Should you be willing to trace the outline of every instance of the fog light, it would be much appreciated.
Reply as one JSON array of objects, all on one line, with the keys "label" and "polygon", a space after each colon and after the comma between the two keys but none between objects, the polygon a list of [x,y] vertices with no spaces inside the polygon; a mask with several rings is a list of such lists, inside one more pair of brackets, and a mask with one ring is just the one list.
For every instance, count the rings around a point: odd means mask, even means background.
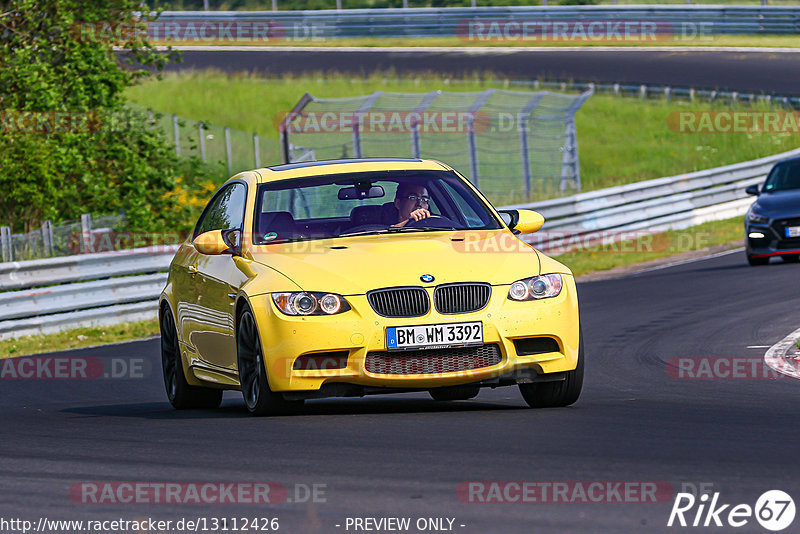
[{"label": "fog light", "polygon": [[749,238],[754,239],[761,239],[765,237],[765,236],[763,233],[759,232],[750,232],[748,235]]}]

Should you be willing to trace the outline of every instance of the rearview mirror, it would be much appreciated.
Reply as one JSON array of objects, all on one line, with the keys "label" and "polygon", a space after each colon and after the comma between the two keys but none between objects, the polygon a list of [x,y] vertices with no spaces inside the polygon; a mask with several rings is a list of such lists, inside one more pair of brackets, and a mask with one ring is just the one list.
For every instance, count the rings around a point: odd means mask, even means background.
[{"label": "rearview mirror", "polygon": [[338,191],[338,200],[359,200],[377,198],[381,198],[385,196],[385,192],[382,186],[376,185],[365,189],[361,189],[354,187],[344,187]]},{"label": "rearview mirror", "polygon": [[541,229],[545,221],[543,215],[531,210],[504,210],[499,212],[501,217],[508,227],[516,234],[526,234],[533,233]]},{"label": "rearview mirror", "polygon": [[751,185],[746,188],[745,191],[748,195],[752,195],[757,196],[760,194],[758,185]]},{"label": "rearview mirror", "polygon": [[195,238],[193,244],[197,251],[205,255],[210,255],[235,254],[241,244],[241,233],[239,229],[233,230],[216,230],[202,233]]}]

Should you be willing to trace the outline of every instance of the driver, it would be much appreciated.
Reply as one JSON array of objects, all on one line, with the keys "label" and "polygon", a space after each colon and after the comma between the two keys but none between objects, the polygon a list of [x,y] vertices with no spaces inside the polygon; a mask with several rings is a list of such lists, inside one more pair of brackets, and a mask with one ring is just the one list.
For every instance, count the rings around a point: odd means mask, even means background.
[{"label": "driver", "polygon": [[425,187],[421,185],[405,183],[400,183],[397,189],[394,204],[398,211],[398,223],[392,226],[399,227],[404,226],[411,221],[418,221],[432,216],[429,210],[430,202],[430,198]]}]

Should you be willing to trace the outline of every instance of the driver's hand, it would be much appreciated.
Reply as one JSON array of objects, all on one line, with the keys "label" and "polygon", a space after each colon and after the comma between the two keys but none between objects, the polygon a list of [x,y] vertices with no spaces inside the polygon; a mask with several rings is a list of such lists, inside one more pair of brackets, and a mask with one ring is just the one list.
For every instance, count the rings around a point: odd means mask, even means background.
[{"label": "driver's hand", "polygon": [[427,218],[431,217],[430,212],[426,209],[420,208],[411,212],[409,220],[413,219],[414,221],[418,221]]}]

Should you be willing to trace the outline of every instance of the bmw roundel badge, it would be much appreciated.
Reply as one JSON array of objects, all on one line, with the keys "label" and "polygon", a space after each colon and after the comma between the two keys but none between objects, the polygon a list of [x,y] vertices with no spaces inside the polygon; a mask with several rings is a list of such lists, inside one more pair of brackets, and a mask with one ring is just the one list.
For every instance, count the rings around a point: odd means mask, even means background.
[{"label": "bmw roundel badge", "polygon": [[430,283],[434,281],[435,279],[433,275],[429,274],[422,274],[424,275],[420,276],[420,280],[425,283]]}]

